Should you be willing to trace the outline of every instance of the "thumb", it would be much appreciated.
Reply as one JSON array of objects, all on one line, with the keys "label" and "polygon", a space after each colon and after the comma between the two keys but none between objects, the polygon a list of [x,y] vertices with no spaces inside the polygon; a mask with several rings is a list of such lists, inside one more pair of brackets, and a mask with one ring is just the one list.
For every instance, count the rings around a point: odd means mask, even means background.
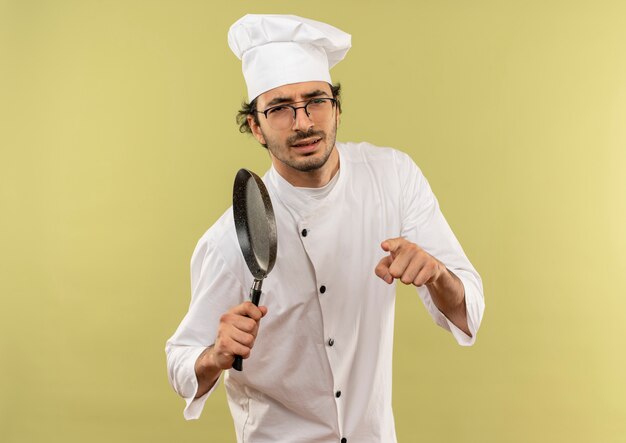
[{"label": "thumb", "polygon": [[263,317],[267,314],[268,310],[266,306],[259,306],[259,309],[262,313],[262,317]]}]

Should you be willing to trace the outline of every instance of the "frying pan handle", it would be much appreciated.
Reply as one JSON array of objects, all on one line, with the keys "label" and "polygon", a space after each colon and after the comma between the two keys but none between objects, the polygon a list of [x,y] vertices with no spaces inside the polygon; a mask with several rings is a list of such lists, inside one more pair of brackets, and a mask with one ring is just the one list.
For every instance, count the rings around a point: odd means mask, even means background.
[{"label": "frying pan handle", "polygon": [[[261,287],[262,289],[262,279],[255,279],[253,285],[250,290],[250,299],[252,303],[256,306],[259,304],[260,298],[262,292]],[[237,355],[234,360],[232,368],[238,371],[242,371],[243,367],[243,358]]]}]

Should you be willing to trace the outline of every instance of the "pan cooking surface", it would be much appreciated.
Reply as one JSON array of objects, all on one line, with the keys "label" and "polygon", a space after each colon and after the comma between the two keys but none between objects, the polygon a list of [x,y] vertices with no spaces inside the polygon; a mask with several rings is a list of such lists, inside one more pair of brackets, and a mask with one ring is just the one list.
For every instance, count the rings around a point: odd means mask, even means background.
[{"label": "pan cooking surface", "polygon": [[268,192],[260,178],[250,171],[242,168],[237,174],[235,179],[233,197],[233,210],[237,235],[240,247],[248,267],[255,279],[262,279],[270,272],[273,267],[276,256],[277,247],[276,228],[273,209]]},{"label": "pan cooking surface", "polygon": [[270,262],[270,227],[267,221],[267,215],[263,198],[259,189],[254,179],[250,176],[246,189],[247,210],[246,213],[249,230],[251,247],[260,268],[267,274]]}]

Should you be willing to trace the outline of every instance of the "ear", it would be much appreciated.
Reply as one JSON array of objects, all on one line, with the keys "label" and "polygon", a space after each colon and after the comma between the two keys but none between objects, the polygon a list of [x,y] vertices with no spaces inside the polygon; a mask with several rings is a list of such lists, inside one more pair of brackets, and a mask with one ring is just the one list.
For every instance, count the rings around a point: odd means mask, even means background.
[{"label": "ear", "polygon": [[252,131],[252,133],[257,140],[260,144],[264,145],[267,143],[266,142],[259,125],[256,123],[254,117],[248,114],[247,118],[247,122]]}]

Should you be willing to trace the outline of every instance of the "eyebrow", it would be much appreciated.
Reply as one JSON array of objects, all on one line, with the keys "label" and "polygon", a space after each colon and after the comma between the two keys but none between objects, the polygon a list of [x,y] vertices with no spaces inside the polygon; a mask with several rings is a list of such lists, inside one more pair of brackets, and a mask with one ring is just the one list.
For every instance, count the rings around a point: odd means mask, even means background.
[{"label": "eyebrow", "polygon": [[[282,97],[278,96],[280,97],[276,97],[266,104],[266,109],[269,107],[280,104],[294,102],[293,97]],[[327,92],[318,89],[307,93],[302,95],[302,98],[306,100],[314,97],[321,96],[328,96]]]}]

